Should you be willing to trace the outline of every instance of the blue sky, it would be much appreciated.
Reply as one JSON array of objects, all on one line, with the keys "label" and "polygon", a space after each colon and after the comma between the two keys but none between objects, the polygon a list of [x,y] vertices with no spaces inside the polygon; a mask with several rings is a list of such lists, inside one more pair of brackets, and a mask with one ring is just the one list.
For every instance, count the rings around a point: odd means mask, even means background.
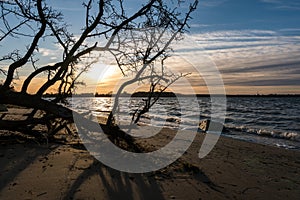
[{"label": "blue sky", "polygon": [[[290,0],[286,1],[282,0],[210,0],[204,0],[200,1],[200,5],[197,11],[194,16],[194,23],[199,24],[208,25],[207,28],[209,30],[250,29],[273,29],[299,28],[300,4],[300,0]],[[200,29],[196,30],[194,31],[200,31]]]},{"label": "blue sky", "polygon": [[[300,0],[201,0],[198,8],[193,14],[193,18],[190,23],[191,28],[189,33],[185,36],[194,40],[203,54],[207,55],[220,71],[224,81],[227,93],[234,94],[246,93],[255,94],[258,92],[267,94],[272,93],[300,93]],[[80,33],[80,29],[84,22],[84,11],[81,6],[81,1],[69,0],[62,1],[58,0],[50,0],[49,2],[55,7],[62,10],[75,35]],[[40,47],[40,55],[49,57],[50,61],[55,61],[60,58],[59,51],[57,51],[56,46],[45,43],[46,45]],[[22,43],[22,41],[16,39],[0,45],[0,52],[5,48],[6,50]],[[128,12],[132,11],[144,1],[128,0]],[[189,51],[193,53],[194,49],[192,47]],[[110,81],[117,77],[111,76]]]}]

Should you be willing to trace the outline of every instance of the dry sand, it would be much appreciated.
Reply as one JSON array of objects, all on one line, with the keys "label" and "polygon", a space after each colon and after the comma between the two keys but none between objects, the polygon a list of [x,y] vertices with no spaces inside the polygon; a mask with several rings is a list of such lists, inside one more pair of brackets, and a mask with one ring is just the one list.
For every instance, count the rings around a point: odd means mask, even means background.
[{"label": "dry sand", "polygon": [[[235,140],[229,138],[221,137],[213,150],[203,159],[198,159],[198,152],[203,139],[203,134],[197,134],[196,138],[186,153],[177,161],[171,165],[157,172],[138,174],[120,172],[105,166],[91,156],[82,145],[75,143],[62,144],[54,143],[46,143],[38,144],[34,141],[22,143],[18,141],[5,140],[0,136],[0,199],[85,199],[198,199],[300,199],[300,152]],[[164,129],[161,133],[150,139],[142,139],[137,142],[148,150],[153,150],[165,145],[171,139],[174,134],[170,129]],[[2,130],[1,135],[6,135]],[[140,127],[146,130],[148,127]]]}]

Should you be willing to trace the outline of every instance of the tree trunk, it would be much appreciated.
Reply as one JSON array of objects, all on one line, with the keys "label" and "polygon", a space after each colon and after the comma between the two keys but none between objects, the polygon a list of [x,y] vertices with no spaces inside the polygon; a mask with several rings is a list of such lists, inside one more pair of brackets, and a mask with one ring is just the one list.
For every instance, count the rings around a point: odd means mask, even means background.
[{"label": "tree trunk", "polygon": [[51,102],[43,99],[40,97],[36,95],[31,95],[18,92],[8,91],[4,92],[0,92],[0,104],[10,104],[18,106],[24,106],[22,107],[32,108],[45,111],[45,112],[50,113],[56,116],[57,117],[65,119],[69,119],[69,120],[73,118],[73,114],[71,109],[65,107]]}]

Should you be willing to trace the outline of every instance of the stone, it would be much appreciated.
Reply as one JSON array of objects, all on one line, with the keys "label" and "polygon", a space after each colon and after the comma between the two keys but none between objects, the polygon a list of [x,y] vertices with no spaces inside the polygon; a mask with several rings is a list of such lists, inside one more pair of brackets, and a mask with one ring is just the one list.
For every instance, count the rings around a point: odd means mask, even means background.
[{"label": "stone", "polygon": [[224,131],[224,127],[222,123],[214,121],[208,120],[210,119],[204,119],[206,120],[202,120],[199,124],[199,128],[203,131],[205,132],[210,131]]}]

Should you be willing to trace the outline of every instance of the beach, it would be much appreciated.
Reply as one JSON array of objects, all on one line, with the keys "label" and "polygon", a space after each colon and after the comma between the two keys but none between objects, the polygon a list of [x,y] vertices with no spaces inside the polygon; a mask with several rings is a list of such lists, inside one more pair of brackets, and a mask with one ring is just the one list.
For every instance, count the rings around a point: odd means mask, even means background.
[{"label": "beach", "polygon": [[53,1],[35,0],[1,0],[0,4],[1,10],[0,19],[0,200],[159,200],[246,199],[300,200],[300,22],[300,1],[267,0],[249,1],[217,0],[207,1],[157,0],[137,1],[111,0]]},{"label": "beach", "polygon": [[[236,140],[221,136],[213,150],[203,159],[198,159],[198,154],[204,135],[199,133],[186,153],[179,159],[169,166],[158,171],[139,174],[120,172],[104,165],[91,156],[84,146],[77,142],[62,143],[37,143],[33,141],[1,140],[0,169],[0,199],[297,199],[300,195],[300,151],[284,149]],[[159,134],[148,141],[143,139],[139,142],[145,149],[152,150],[160,147],[169,140],[174,133],[171,129],[163,129]]]}]

